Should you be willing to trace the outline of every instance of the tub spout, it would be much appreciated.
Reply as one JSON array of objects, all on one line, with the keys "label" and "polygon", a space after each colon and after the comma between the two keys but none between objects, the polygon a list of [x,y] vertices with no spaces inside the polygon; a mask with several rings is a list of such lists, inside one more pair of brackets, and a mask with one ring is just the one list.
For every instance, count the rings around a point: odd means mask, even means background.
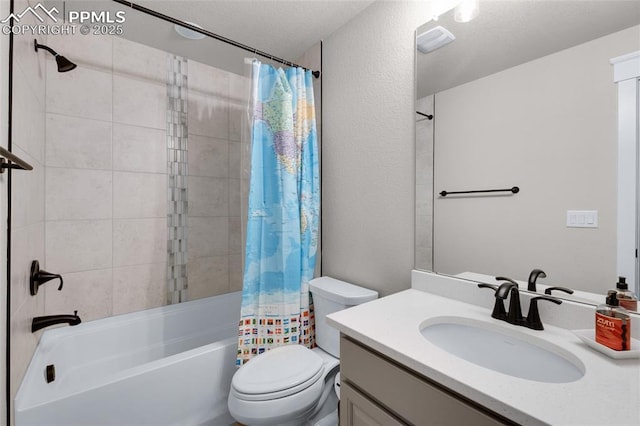
[{"label": "tub spout", "polygon": [[77,309],[73,315],[56,315],[36,317],[32,319],[32,332],[35,332],[43,328],[58,324],[66,323],[72,326],[77,325],[81,323],[81,319],[77,314]]}]

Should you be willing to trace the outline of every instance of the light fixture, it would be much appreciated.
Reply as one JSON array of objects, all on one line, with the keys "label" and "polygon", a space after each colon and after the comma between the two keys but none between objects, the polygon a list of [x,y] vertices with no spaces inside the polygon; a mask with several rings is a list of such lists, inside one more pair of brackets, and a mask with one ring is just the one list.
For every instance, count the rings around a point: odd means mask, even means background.
[{"label": "light fixture", "polygon": [[479,0],[463,0],[454,10],[454,19],[456,22],[465,23],[470,21],[478,16],[479,12]]},{"label": "light fixture", "polygon": [[418,50],[423,53],[428,53],[438,49],[450,43],[455,40],[455,36],[448,30],[441,26],[438,26],[418,35],[416,42]]},{"label": "light fixture", "polygon": [[[177,33],[183,37],[192,40],[197,40],[205,38],[205,35],[188,28],[175,24],[174,28]],[[190,22],[186,22],[186,23],[198,28],[203,28],[195,23]]]}]

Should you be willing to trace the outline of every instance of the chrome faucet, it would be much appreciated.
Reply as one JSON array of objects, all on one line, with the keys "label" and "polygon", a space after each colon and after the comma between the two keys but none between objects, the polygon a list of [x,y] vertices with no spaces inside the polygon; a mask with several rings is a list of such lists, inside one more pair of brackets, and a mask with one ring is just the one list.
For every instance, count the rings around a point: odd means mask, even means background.
[{"label": "chrome faucet", "polygon": [[31,332],[35,332],[43,328],[58,324],[67,323],[71,326],[77,325],[81,323],[81,319],[77,314],[77,309],[73,315],[60,315],[42,316],[33,318]]}]

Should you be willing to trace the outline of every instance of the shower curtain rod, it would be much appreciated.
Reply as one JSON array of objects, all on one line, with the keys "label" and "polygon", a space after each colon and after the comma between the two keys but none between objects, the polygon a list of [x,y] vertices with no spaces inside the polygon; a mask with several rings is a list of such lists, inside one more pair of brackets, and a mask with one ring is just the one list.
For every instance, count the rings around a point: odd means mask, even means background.
[{"label": "shower curtain rod", "polygon": [[[129,1],[121,0],[111,0],[117,3],[124,5],[141,12],[186,28],[214,39],[234,46],[249,52],[292,67],[297,67],[309,70],[308,68],[298,65],[294,63],[235,41],[204,29],[172,17],[144,7]],[[319,78],[321,73],[319,71],[311,70],[314,77]]]}]

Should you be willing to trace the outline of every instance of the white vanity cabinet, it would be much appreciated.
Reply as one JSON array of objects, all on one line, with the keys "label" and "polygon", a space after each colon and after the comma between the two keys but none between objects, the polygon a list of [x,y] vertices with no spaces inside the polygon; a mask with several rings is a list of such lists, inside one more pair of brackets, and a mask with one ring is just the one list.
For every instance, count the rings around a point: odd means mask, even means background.
[{"label": "white vanity cabinet", "polygon": [[341,358],[340,426],[373,426],[418,425],[422,426],[435,425],[469,425],[480,426],[514,424],[494,413],[448,390],[348,337],[342,335],[340,344]]}]

